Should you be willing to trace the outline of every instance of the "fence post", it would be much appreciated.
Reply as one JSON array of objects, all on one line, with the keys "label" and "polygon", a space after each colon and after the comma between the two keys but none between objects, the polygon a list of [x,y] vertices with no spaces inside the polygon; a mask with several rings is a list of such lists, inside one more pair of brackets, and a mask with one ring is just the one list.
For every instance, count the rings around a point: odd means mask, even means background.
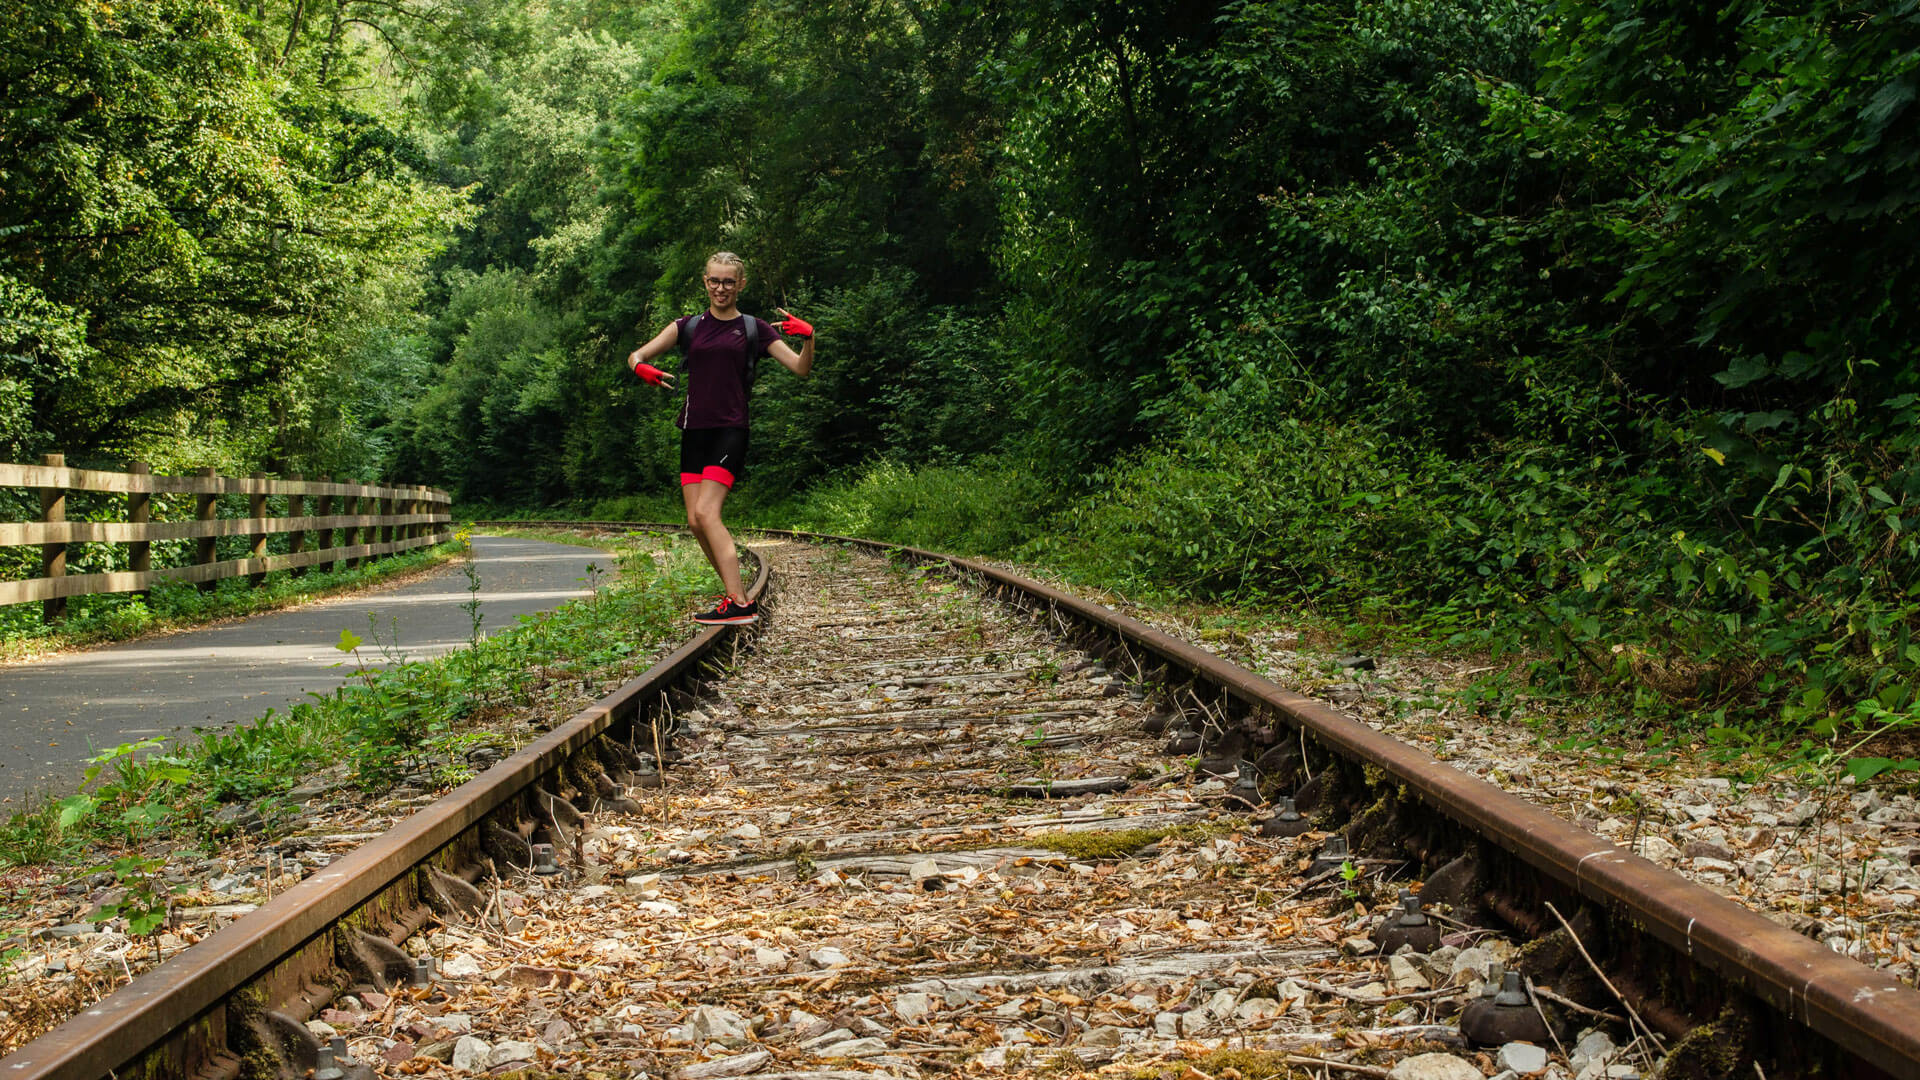
[{"label": "fence post", "polygon": [[[306,531],[302,529],[289,529],[289,554],[301,554],[305,549]],[[304,493],[291,493],[288,497],[288,518],[298,518],[304,516]],[[297,483],[304,482],[304,476],[300,473],[289,474],[288,480]],[[293,576],[304,576],[309,568],[301,566],[293,568]]]},{"label": "fence post", "polygon": [[[333,548],[334,531],[330,526],[317,530],[317,543],[320,550],[325,551]],[[325,517],[333,513],[334,497],[330,494],[323,494],[318,496],[316,516]],[[337,560],[329,558],[324,564],[329,572],[337,568]],[[324,485],[331,483],[331,474],[323,474],[317,480]]]},{"label": "fence post", "polygon": [[[40,576],[44,578],[60,578],[66,575],[66,542],[42,544]],[[42,489],[40,493],[41,521],[49,523],[65,521],[65,489]],[[43,623],[53,623],[62,620],[66,612],[66,597],[52,597],[43,600]],[[53,468],[64,468],[64,454],[45,454],[41,464]]]},{"label": "fence post", "polygon": [[[196,521],[209,522],[217,519],[218,493],[201,493],[196,496]],[[217,537],[210,535],[197,538],[194,565],[204,565],[214,563],[217,557]],[[217,468],[209,466],[197,471],[197,475],[209,478],[218,477]],[[196,583],[200,591],[211,591],[217,587],[217,580],[208,580]]]},{"label": "fence post", "polygon": [[[365,530],[359,525],[348,525],[343,531],[342,547],[350,547],[360,543],[365,535]],[[358,493],[344,497],[345,513],[351,516],[360,516],[363,511],[364,499]],[[342,561],[342,565],[347,569],[354,569],[363,564],[364,558],[349,558]],[[350,478],[343,478],[343,482],[358,486],[359,481]]]},{"label": "fence post", "polygon": [[[380,528],[380,543],[392,544],[396,539],[397,527],[390,522]],[[379,500],[379,513],[384,517],[391,517],[395,511],[395,500],[389,496]]]},{"label": "fence post", "polygon": [[[151,492],[129,492],[127,496],[127,521],[131,524],[148,524],[151,520]],[[151,542],[143,539],[129,542],[129,570],[135,572],[147,572],[151,570]],[[145,476],[150,474],[151,465],[143,461],[132,461],[126,464],[126,471],[132,475]],[[141,590],[132,594],[144,602],[148,595],[148,590]]]},{"label": "fence post", "polygon": [[[257,488],[249,495],[249,516],[257,520],[266,517],[267,498],[263,491]],[[268,534],[263,531],[256,531],[250,535],[249,559],[263,559],[266,555]],[[258,587],[264,582],[265,572],[256,572],[249,575],[249,587]],[[249,479],[255,481],[263,481],[266,477],[266,473],[259,471],[251,472]]]}]

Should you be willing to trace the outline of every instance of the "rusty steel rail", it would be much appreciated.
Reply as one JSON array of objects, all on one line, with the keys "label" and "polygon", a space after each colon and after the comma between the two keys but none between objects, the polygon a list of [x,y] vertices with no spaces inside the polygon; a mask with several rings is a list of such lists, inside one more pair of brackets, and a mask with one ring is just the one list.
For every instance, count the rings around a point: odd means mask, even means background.
[{"label": "rusty steel rail", "polygon": [[[1113,610],[982,562],[857,538],[774,530],[747,530],[802,541],[846,544],[890,557],[944,566],[1026,606],[1043,610],[1117,646],[1143,678],[1148,669],[1172,669],[1236,704],[1247,723],[1283,726],[1357,767],[1379,772],[1395,788],[1519,865],[1601,912],[1629,934],[1649,939],[1684,967],[1695,965],[1790,1023],[1757,1036],[1773,1043],[1818,1042],[1838,1049],[1836,1074],[1920,1079],[1920,992],[1829,950],[1545,811],[1313,701]],[[222,1003],[232,1000],[356,913],[377,910],[382,896],[416,876],[414,868],[469,836],[485,818],[530,792],[544,775],[622,719],[637,723],[643,701],[688,674],[724,632],[709,629],[615,692],[433,806],[120,991],[78,1018],[4,1060],[6,1077],[102,1077],[141,1060],[151,1075],[234,1074],[239,1063],[221,1057]],[[480,525],[656,531],[677,526],[602,522],[476,522]],[[768,579],[764,560],[752,591],[759,597]]]},{"label": "rusty steel rail", "polygon": [[[1207,652],[1109,608],[977,560],[859,538],[772,529],[746,529],[758,534],[851,545],[886,556],[942,565],[1045,605],[1223,691],[1251,710],[1272,715],[1350,760],[1378,768],[1436,810],[1592,903],[1611,910],[1633,928],[1836,1046],[1873,1072],[1909,1080],[1920,1080],[1920,992],[1842,955],[1495,786],[1444,764],[1428,754]],[[664,529],[674,526],[594,522],[549,522],[554,527]]]},{"label": "rusty steel rail", "polygon": [[[417,900],[416,870],[461,841],[470,840],[488,817],[528,794],[578,752],[619,723],[637,723],[646,704],[695,671],[733,628],[709,626],[634,678],[446,796],[161,965],[151,969],[73,1019],[0,1060],[0,1075],[12,1080],[85,1080],[134,1073],[145,1076],[232,1076],[240,1073],[240,1057],[229,1039],[235,1025],[222,1007],[264,980],[274,979],[311,1009],[317,967],[327,967],[335,950],[325,937],[357,915],[379,923]],[[756,601],[766,589],[771,573],[763,560],[748,593]],[[265,1007],[289,1009],[288,1001],[269,1001]],[[317,943],[323,955],[301,957]]]}]

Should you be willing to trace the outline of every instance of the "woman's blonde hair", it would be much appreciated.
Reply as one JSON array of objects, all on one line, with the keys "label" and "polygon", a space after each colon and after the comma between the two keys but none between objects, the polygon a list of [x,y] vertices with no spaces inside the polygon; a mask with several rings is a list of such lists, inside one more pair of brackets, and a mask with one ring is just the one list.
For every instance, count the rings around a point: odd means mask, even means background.
[{"label": "woman's blonde hair", "polygon": [[741,280],[745,279],[745,264],[743,258],[730,251],[716,251],[705,261],[709,264],[716,263],[737,267]]}]

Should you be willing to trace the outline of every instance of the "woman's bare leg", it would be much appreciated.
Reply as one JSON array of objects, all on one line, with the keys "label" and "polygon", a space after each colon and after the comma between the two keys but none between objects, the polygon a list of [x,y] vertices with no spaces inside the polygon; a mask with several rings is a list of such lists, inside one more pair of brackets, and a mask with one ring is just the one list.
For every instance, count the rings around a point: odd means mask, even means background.
[{"label": "woman's bare leg", "polygon": [[725,485],[709,479],[700,483],[683,487],[683,496],[687,504],[691,529],[699,540],[706,556],[720,578],[729,598],[744,605],[747,601],[740,576],[738,557],[731,535],[722,522],[721,509],[730,489]]}]

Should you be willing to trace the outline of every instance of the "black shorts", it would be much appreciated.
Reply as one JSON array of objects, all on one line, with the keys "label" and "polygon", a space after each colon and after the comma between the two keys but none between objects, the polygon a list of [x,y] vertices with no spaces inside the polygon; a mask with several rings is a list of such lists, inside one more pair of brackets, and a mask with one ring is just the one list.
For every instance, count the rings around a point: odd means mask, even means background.
[{"label": "black shorts", "polygon": [[748,432],[745,427],[686,429],[682,431],[680,462],[681,484],[686,486],[706,481],[714,481],[730,488],[743,473],[748,445]]}]

